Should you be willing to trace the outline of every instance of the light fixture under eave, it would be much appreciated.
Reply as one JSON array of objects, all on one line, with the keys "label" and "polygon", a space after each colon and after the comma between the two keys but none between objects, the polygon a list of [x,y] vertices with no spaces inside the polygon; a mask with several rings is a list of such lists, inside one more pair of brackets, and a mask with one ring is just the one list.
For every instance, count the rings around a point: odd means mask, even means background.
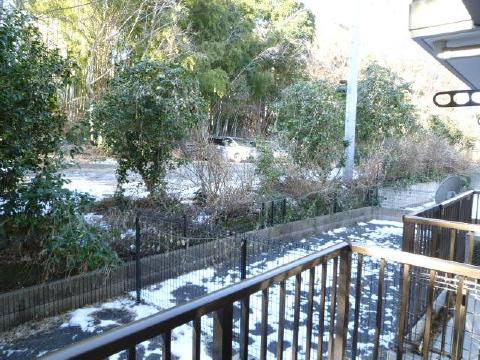
[{"label": "light fixture under eave", "polygon": [[445,47],[436,54],[437,58],[444,60],[460,58],[464,58],[471,57],[480,56],[480,45],[475,45],[473,46],[451,47]]}]

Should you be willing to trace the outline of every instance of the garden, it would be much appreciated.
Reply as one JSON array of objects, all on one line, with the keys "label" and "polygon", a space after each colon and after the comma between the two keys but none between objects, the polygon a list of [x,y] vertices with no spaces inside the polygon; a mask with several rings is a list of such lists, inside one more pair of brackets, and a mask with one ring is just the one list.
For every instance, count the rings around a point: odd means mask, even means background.
[{"label": "garden", "polygon": [[[131,259],[136,217],[143,219],[143,225],[161,246],[144,247],[145,254],[161,253],[187,246],[183,241],[172,241],[174,236],[204,241],[280,223],[378,204],[377,191],[383,186],[401,186],[464,173],[476,164],[466,155],[476,139],[462,133],[448,117],[431,116],[424,120],[415,104],[415,89],[400,74],[371,58],[363,62],[358,89],[356,174],[352,182],[344,182],[342,173],[346,143],[343,139],[345,104],[345,84],[340,81],[344,68],[323,64],[333,70],[327,73],[311,71],[316,18],[299,0],[260,1],[160,0],[131,0],[124,2],[94,2],[79,7],[73,0],[36,0],[0,13],[0,288],[2,292],[102,269],[113,269]],[[100,159],[113,162],[116,177],[111,196],[99,198],[70,187],[66,175],[79,161],[94,163]],[[210,140],[213,136],[231,136],[248,140],[256,148],[257,157],[240,162],[230,161]],[[140,194],[132,195],[132,182],[140,184]]]}]

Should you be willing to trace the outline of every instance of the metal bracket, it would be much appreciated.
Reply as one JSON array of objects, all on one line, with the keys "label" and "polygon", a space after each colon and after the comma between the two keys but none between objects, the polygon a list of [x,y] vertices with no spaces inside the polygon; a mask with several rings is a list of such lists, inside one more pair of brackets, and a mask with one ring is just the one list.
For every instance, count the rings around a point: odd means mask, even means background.
[{"label": "metal bracket", "polygon": [[[468,107],[473,106],[480,106],[480,89],[476,89],[472,90],[461,90],[447,91],[439,92],[434,95],[433,100],[436,106],[444,108]],[[456,98],[455,100],[456,95],[464,95],[465,100],[468,98],[468,101],[462,101],[460,104]],[[441,101],[443,96],[447,101]]]}]

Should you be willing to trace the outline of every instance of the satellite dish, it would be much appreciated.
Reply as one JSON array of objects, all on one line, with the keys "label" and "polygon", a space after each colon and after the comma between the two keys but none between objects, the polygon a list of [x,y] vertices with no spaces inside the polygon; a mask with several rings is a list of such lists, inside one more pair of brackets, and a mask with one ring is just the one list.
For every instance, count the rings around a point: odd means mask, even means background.
[{"label": "satellite dish", "polygon": [[467,184],[467,179],[463,177],[459,176],[450,176],[443,180],[439,186],[436,192],[435,197],[435,202],[438,204],[442,202],[452,198],[459,194],[466,188]]}]

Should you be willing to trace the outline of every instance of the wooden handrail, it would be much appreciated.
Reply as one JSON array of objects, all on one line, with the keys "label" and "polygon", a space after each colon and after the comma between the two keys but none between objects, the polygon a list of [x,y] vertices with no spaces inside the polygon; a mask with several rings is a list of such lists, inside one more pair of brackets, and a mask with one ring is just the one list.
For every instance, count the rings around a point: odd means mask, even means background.
[{"label": "wooden handrail", "polygon": [[454,197],[444,201],[439,204],[440,206],[445,207],[450,205],[464,198],[466,198],[474,194],[475,192],[475,190],[470,190],[465,192],[464,192]]},{"label": "wooden handrail", "polygon": [[417,267],[458,275],[480,280],[480,267],[466,264],[462,264],[457,262],[430,257],[392,249],[368,246],[368,247],[355,243],[351,245],[352,252],[364,255],[377,258]]},{"label": "wooden handrail", "polygon": [[418,216],[406,215],[403,218],[404,223],[407,222],[423,225],[433,226],[442,228],[459,230],[462,231],[467,231],[480,232],[480,224],[474,224],[461,222],[430,218],[426,218]]},{"label": "wooden handrail", "polygon": [[465,198],[467,198],[476,194],[480,194],[480,190],[471,190],[464,192],[450,199],[448,199],[444,201],[439,204],[435,204],[431,206],[416,212],[412,212],[412,216],[420,216],[425,213],[437,209],[441,209],[447,207],[456,202]]},{"label": "wooden handrail", "polygon": [[222,309],[255,293],[269,288],[275,284],[279,284],[294,276],[337,257],[346,252],[350,254],[350,243],[343,242],[329,247],[264,273],[211,293],[192,301],[130,324],[110,330],[99,336],[87,339],[64,349],[48,354],[45,358],[51,360],[76,359],[95,359],[104,358],[134,346],[153,337],[169,331],[202,316]]}]

